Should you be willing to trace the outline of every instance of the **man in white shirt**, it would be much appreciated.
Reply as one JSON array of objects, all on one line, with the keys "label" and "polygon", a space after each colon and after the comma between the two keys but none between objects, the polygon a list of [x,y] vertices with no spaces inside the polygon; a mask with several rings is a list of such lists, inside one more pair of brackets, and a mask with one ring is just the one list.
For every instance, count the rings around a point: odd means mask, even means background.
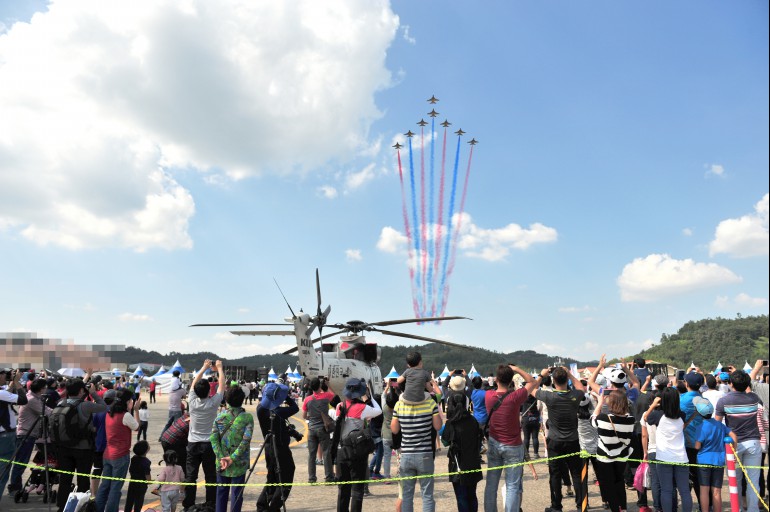
[{"label": "man in white shirt", "polygon": [[708,400],[712,405],[715,409],[717,403],[726,393],[718,389],[718,385],[716,377],[710,374],[705,374],[705,380],[708,390],[702,393],[702,396]]},{"label": "man in white shirt", "polygon": [[[217,484],[216,467],[216,460],[210,439],[212,428],[222,401],[225,388],[225,377],[222,362],[218,360],[215,365],[218,372],[218,390],[213,396],[209,397],[210,387],[208,381],[200,379],[204,372],[212,366],[212,361],[207,359],[193,380],[188,398],[188,404],[190,419],[188,438],[186,468],[186,482],[193,483],[197,481],[199,469],[202,465],[206,483],[206,503],[215,506],[217,486],[212,484]],[[185,494],[182,504],[185,511],[195,506],[196,492],[196,485],[186,485]]]},{"label": "man in white shirt", "polygon": [[161,432],[161,435],[175,420],[183,415],[182,404],[182,400],[186,393],[185,389],[178,377],[179,373],[178,371],[174,371],[174,377],[171,381],[171,389],[169,394],[168,419],[166,424]]}]

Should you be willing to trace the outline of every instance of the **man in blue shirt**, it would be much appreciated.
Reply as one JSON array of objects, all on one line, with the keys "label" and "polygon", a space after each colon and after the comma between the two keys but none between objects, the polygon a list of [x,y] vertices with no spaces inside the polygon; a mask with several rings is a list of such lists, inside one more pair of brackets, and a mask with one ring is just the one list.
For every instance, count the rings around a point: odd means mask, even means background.
[{"label": "man in blue shirt", "polygon": [[697,465],[697,455],[698,451],[695,447],[697,436],[697,432],[703,420],[702,416],[697,413],[693,399],[701,396],[699,391],[704,382],[704,378],[699,369],[695,368],[691,372],[686,374],[684,379],[688,391],[680,396],[680,407],[681,411],[685,416],[685,422],[691,419],[685,429],[685,446],[690,466],[690,479],[700,507],[700,498],[699,477]]},{"label": "man in blue shirt", "polygon": [[[488,419],[488,413],[485,404],[485,398],[486,392],[483,388],[483,379],[479,376],[475,376],[472,380],[473,391],[471,393],[471,398],[473,410],[473,416],[477,421],[482,432]],[[486,452],[485,440],[484,440],[482,435],[482,445],[481,452],[482,454]]]}]

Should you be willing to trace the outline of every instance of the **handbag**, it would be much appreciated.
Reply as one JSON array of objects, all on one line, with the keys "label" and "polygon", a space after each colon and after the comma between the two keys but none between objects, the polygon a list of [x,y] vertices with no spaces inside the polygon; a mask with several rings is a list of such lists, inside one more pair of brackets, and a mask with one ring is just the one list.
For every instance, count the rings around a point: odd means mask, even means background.
[{"label": "handbag", "polygon": [[333,433],[335,428],[335,421],[326,413],[321,413],[321,417],[323,424],[324,430],[328,433]]},{"label": "handbag", "polygon": [[634,487],[638,492],[642,493],[650,486],[649,481],[649,464],[644,460],[637,468],[635,474],[633,483]]}]

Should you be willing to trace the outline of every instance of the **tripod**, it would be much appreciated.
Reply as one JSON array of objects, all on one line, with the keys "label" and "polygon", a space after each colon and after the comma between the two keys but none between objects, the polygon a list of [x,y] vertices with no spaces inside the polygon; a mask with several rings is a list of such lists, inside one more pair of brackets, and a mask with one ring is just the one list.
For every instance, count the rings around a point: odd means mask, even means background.
[{"label": "tripod", "polygon": [[[270,431],[266,434],[262,445],[246,476],[243,487],[241,489],[236,501],[240,500],[247,484],[259,460],[259,459],[269,442],[272,449],[273,456],[275,460],[275,467],[277,475],[278,485],[280,492],[281,504],[283,512],[286,512],[286,506],[283,488],[283,484],[277,438],[275,434],[275,420],[283,421],[271,410],[270,417]],[[268,465],[268,472],[271,470]]]},{"label": "tripod", "polygon": [[[51,509],[51,503],[55,498],[55,494],[49,490],[50,484],[48,450],[48,435],[49,431],[48,424],[48,418],[41,410],[41,414],[37,416],[29,430],[23,437],[19,443],[17,438],[17,445],[12,456],[3,473],[0,477],[2,481],[11,470],[22,446],[27,442],[38,423],[41,422],[41,437],[43,441],[44,469],[45,481],[45,493],[44,500],[47,504],[49,512]],[[15,502],[23,501],[26,502],[25,494],[23,489],[20,489],[15,492],[14,497]]]}]

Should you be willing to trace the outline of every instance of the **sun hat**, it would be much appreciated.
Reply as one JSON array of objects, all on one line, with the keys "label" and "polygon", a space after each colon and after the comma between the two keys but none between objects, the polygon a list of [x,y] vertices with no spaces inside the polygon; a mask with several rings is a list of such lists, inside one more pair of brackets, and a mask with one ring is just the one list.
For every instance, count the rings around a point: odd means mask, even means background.
[{"label": "sun hat", "polygon": [[661,374],[659,374],[654,377],[654,382],[657,387],[667,387],[669,383],[669,379],[667,375]]},{"label": "sun hat", "polygon": [[289,391],[288,387],[284,385],[271,382],[266,384],[263,390],[263,397],[259,405],[269,410],[272,410],[283,404],[287,397],[288,397]]},{"label": "sun hat", "polygon": [[713,404],[707,399],[702,397],[694,397],[692,401],[693,404],[698,413],[702,416],[707,416],[713,414],[714,410]]},{"label": "sun hat", "polygon": [[449,387],[452,391],[459,392],[464,392],[466,385],[466,379],[460,375],[456,375],[451,378],[449,383]]},{"label": "sun hat", "polygon": [[346,383],[343,393],[346,398],[350,400],[359,398],[366,394],[367,390],[366,383],[364,379],[354,378],[350,378]]}]

